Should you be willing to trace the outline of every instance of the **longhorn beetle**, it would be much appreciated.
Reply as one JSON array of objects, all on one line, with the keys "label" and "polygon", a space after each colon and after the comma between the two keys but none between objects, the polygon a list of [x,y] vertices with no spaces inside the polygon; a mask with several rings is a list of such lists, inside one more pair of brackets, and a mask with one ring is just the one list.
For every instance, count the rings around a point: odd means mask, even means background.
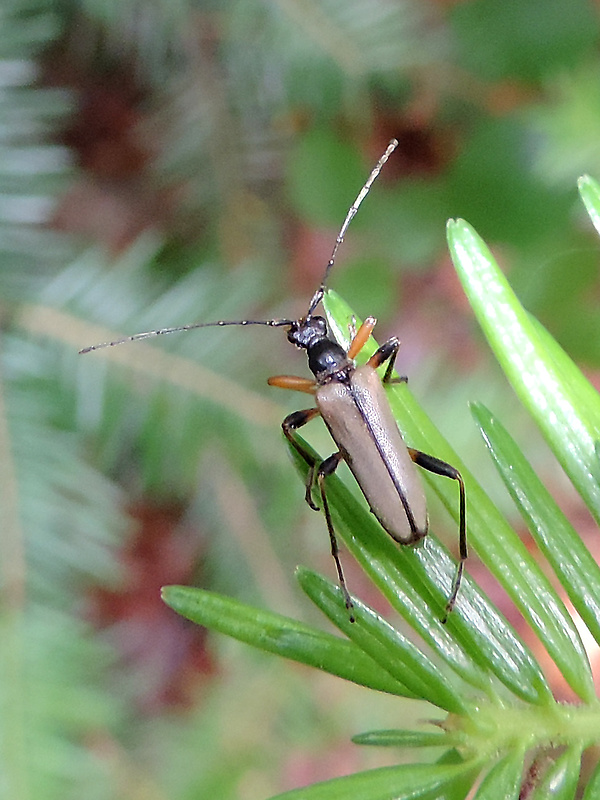
[{"label": "longhorn beetle", "polygon": [[[352,621],[352,601],[346,586],[326,491],[326,478],[332,475],[341,461],[347,463],[374,514],[386,532],[397,542],[404,545],[414,544],[428,534],[428,519],[424,492],[413,464],[459,482],[459,560],[443,620],[445,622],[456,601],[467,556],[465,487],[460,472],[448,463],[406,445],[394,420],[382,383],[406,382],[406,377],[391,378],[400,341],[394,336],[383,344],[363,366],[357,367],[354,360],[369,338],[376,324],[374,317],[367,317],[353,337],[347,351],[330,336],[325,318],[314,313],[327,289],[327,281],[339,248],[360,205],[398,143],[393,139],[373,169],[350,209],[339,232],[321,282],[310,302],[306,315],[298,320],[287,319],[219,321],[159,329],[84,348],[80,353],[178,331],[185,331],[208,327],[238,325],[258,325],[287,328],[287,338],[291,343],[307,352],[308,365],[315,379],[284,375],[268,378],[269,385],[314,395],[316,406],[291,413],[283,421],[282,428],[286,438],[309,467],[305,498],[311,509],[320,510],[312,498],[313,486],[318,486],[340,585]],[[320,464],[295,435],[297,430],[320,414],[338,449]],[[388,362],[382,382],[375,369]]]}]

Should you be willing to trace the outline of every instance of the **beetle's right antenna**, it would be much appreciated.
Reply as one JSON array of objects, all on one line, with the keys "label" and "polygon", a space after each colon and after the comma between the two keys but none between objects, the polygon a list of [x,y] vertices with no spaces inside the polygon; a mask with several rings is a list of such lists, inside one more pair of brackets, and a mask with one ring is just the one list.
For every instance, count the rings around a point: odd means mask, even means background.
[{"label": "beetle's right antenna", "polygon": [[177,332],[195,330],[201,328],[211,327],[242,326],[260,325],[272,327],[291,326],[295,321],[287,319],[273,319],[271,320],[239,320],[233,321],[225,320],[203,323],[196,323],[180,326],[158,329],[140,333],[129,336],[123,338],[86,347],[80,350],[78,354],[85,354],[97,350],[146,339],[161,335]]},{"label": "beetle's right antenna", "polygon": [[338,234],[334,247],[327,265],[320,285],[312,299],[306,316],[309,318],[323,297],[326,289],[327,281],[330,271],[334,265],[336,256],[339,248],[343,241],[348,228],[363,201],[380,172],[392,153],[398,145],[398,140],[392,138],[385,151],[373,169],[368,178],[348,212],[343,224]]},{"label": "beetle's right antenna", "polygon": [[[322,280],[310,303],[305,319],[309,319],[325,293],[327,280],[330,271],[334,264],[338,250],[343,241],[348,228],[360,206],[383,167],[398,144],[397,139],[392,139],[372,171],[349,210],[342,226],[339,232]],[[194,330],[199,328],[238,325],[242,326],[259,325],[272,327],[289,326],[294,324],[294,320],[282,319],[275,319],[271,320],[245,320],[233,321],[223,320],[205,323],[195,323],[188,325],[166,328],[140,333],[117,340],[105,342],[84,348],[78,352],[82,354],[113,346],[175,332]]]}]

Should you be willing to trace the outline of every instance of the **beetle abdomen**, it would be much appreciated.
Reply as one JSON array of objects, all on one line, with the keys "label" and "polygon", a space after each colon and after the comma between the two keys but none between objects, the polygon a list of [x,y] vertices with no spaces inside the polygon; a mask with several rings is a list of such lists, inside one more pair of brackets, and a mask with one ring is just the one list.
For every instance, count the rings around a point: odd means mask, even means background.
[{"label": "beetle abdomen", "polygon": [[371,509],[385,530],[397,541],[404,544],[415,542],[427,534],[427,516],[424,492],[415,468],[392,414],[380,378],[372,367],[365,365],[352,372],[348,382],[332,381],[317,388],[316,395],[317,405],[325,422],[357,481]]}]

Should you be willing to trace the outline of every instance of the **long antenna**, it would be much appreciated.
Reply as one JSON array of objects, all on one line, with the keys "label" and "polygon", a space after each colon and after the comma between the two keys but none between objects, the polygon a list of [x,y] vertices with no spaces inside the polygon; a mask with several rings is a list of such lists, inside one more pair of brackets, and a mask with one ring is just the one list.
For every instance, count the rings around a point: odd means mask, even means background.
[{"label": "long antenna", "polygon": [[324,294],[330,270],[332,270],[339,247],[343,243],[345,235],[351,222],[356,214],[362,202],[387,161],[392,153],[398,145],[398,140],[392,138],[385,151],[371,172],[367,180],[349,210],[342,226],[339,232],[320,285],[312,299],[306,317],[310,317],[321,300]]},{"label": "long antenna", "polygon": [[85,354],[93,351],[134,341],[142,340],[169,333],[193,330],[200,328],[211,327],[218,327],[239,325],[243,326],[256,325],[263,325],[273,327],[292,325],[294,321],[287,319],[274,319],[272,320],[240,320],[236,321],[222,320],[204,323],[196,323],[180,326],[158,329],[140,333],[116,340],[102,343],[80,349],[79,354]]},{"label": "long antenna", "polygon": [[[348,228],[360,206],[383,167],[398,144],[397,139],[392,139],[385,151],[373,169],[364,185],[350,208],[339,232],[333,249],[320,285],[312,299],[305,319],[310,318],[324,294],[329,273],[334,264],[338,250],[343,241]],[[287,319],[273,319],[271,320],[242,320],[236,321],[222,320],[204,323],[196,323],[144,332],[112,341],[98,344],[81,349],[78,353],[83,354],[101,349],[170,333],[194,330],[201,328],[210,327],[262,325],[272,327],[276,327],[293,325],[295,321]]]}]

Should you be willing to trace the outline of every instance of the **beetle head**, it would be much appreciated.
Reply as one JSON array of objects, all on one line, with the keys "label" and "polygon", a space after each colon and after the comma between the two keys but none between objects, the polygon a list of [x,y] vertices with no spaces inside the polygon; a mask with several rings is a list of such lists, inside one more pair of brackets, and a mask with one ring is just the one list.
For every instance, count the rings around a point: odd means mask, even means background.
[{"label": "beetle head", "polygon": [[310,316],[301,319],[292,323],[288,332],[287,337],[290,342],[300,348],[308,350],[311,347],[318,341],[327,337],[327,325],[325,319],[320,316]]}]

